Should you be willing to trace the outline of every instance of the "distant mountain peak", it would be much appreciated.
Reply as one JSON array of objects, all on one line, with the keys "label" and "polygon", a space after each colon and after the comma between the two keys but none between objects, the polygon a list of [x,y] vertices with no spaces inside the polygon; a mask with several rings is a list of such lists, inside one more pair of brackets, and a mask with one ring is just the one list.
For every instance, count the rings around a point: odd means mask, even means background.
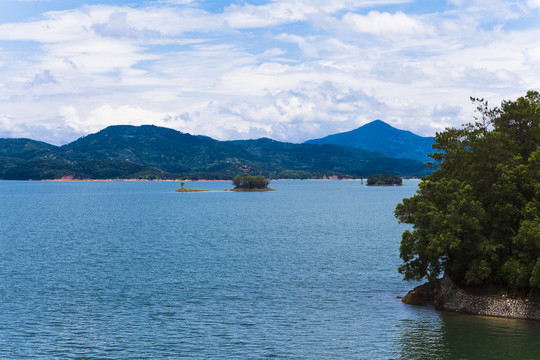
[{"label": "distant mountain peak", "polygon": [[399,129],[381,120],[378,119],[367,123],[352,131],[356,131],[362,129],[377,129],[390,131],[398,133],[408,133],[418,137],[422,137],[422,136],[415,134],[408,130],[405,130]]},{"label": "distant mountain peak", "polygon": [[379,119],[376,119],[362,126],[373,126],[388,127],[392,127],[392,126],[385,122]]},{"label": "distant mountain peak", "polygon": [[377,119],[356,129],[346,132],[334,134],[318,139],[310,140],[305,143],[312,144],[330,144],[353,147],[378,152],[384,155],[396,158],[408,158],[424,161],[428,161],[431,159],[426,155],[432,152],[432,146],[434,139],[431,137],[423,137],[406,130],[401,130],[396,128],[381,120]]}]

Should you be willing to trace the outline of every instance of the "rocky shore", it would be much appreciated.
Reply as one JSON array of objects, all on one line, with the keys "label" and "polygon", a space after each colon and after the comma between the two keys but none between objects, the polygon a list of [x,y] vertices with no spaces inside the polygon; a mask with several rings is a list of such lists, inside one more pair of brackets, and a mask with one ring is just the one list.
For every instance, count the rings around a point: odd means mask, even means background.
[{"label": "rocky shore", "polygon": [[401,301],[411,305],[434,305],[437,309],[477,315],[491,316],[509,318],[536,320],[540,320],[540,303],[530,301],[522,299],[513,299],[502,296],[479,296],[468,293],[454,284],[448,277],[444,277],[433,284],[428,283],[417,287],[409,292]]}]

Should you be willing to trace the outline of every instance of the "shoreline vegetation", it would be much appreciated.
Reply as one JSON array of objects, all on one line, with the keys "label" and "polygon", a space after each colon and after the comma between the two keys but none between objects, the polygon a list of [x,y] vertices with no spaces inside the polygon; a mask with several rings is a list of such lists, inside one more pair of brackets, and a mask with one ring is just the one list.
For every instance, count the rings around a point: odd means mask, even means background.
[{"label": "shoreline vegetation", "polygon": [[227,191],[246,192],[252,192],[271,191],[275,189],[267,188],[271,180],[259,175],[260,176],[252,176],[246,173],[235,176],[232,180],[232,182],[235,187]]},{"label": "shoreline vegetation", "polygon": [[367,186],[400,186],[404,185],[402,183],[403,179],[397,176],[393,176],[388,174],[376,174],[369,176],[367,179]]},{"label": "shoreline vegetation", "polygon": [[540,188],[538,184],[540,167],[540,92],[528,91],[526,95],[514,101],[502,101],[500,107],[490,108],[484,99],[470,98],[478,113],[474,121],[458,129],[450,128],[437,134],[433,148],[438,151],[429,155],[434,161],[427,165],[438,168],[419,182],[416,193],[395,206],[394,214],[399,223],[411,225],[403,232],[399,250],[402,263],[398,269],[404,280],[427,281],[435,288],[435,305],[442,309],[472,314],[540,320]]}]

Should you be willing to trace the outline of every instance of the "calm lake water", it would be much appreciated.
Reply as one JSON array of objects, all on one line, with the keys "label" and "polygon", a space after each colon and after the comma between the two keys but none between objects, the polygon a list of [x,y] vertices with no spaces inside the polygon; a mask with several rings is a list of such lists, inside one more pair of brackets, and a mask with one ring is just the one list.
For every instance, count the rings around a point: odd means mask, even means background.
[{"label": "calm lake water", "polygon": [[217,190],[203,193],[174,193],[181,184],[172,182],[0,182],[0,359],[46,358],[101,359],[225,358],[246,359],[268,358],[295,359],[540,359],[540,323],[534,322],[486,318],[438,312],[429,307],[415,307],[402,304],[398,298],[417,284],[402,282],[397,270],[400,233],[407,227],[398,224],[391,213],[398,201],[415,193],[417,181],[405,181],[405,187],[367,187],[355,181],[275,181],[270,184],[278,191],[261,193],[238,193],[217,191],[232,187],[230,182],[188,182],[185,186]]}]

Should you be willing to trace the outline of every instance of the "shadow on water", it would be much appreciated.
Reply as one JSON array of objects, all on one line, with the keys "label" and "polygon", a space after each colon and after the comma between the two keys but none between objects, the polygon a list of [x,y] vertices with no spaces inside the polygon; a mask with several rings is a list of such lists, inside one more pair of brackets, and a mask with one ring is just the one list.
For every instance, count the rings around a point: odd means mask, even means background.
[{"label": "shadow on water", "polygon": [[400,320],[396,347],[401,350],[397,358],[406,359],[540,359],[540,322],[468,315],[446,312],[439,312],[430,307],[421,307],[413,310],[417,315],[410,318]]}]

